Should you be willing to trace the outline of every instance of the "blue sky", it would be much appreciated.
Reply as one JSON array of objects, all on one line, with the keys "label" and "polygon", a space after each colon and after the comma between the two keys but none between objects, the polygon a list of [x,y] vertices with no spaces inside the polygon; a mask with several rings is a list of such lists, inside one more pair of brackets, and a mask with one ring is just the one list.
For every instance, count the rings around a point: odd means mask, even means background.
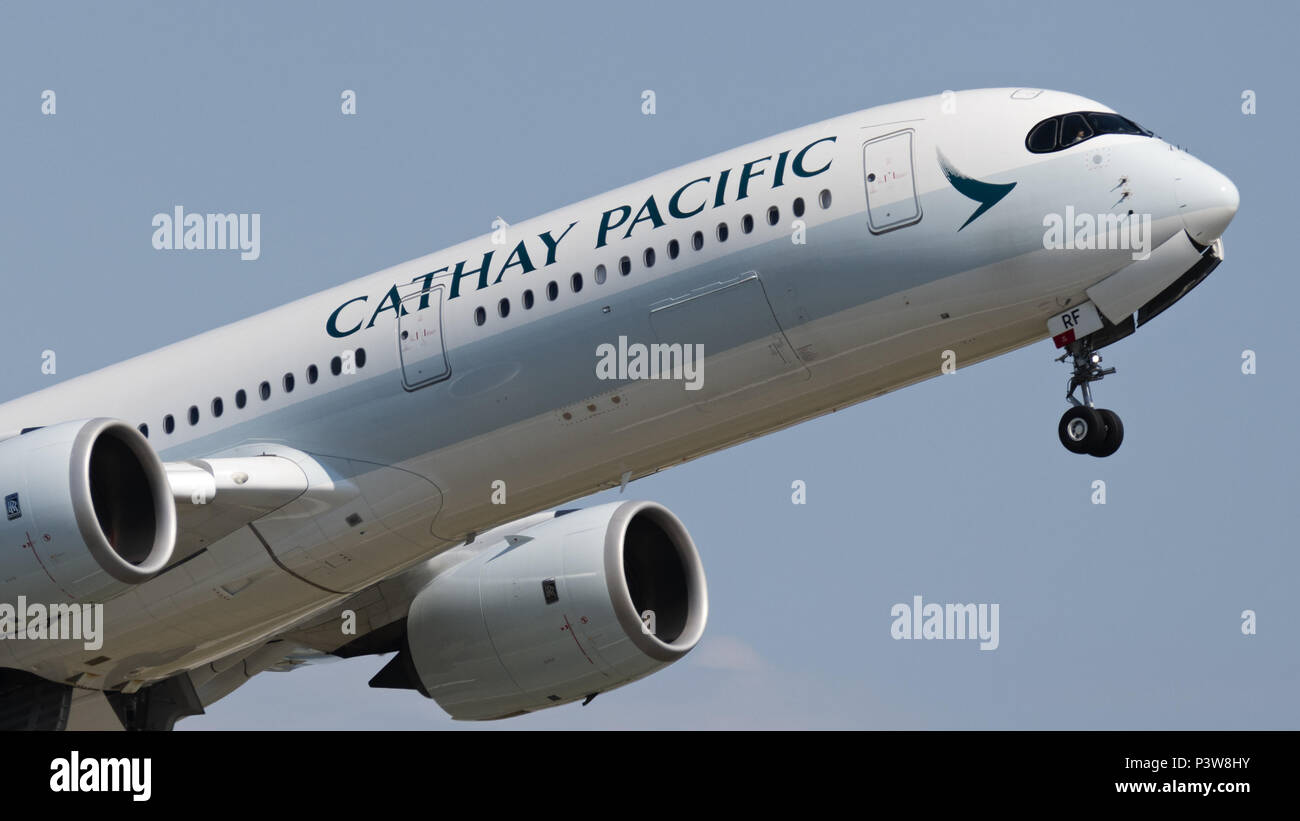
[{"label": "blue sky", "polygon": [[[182,728],[1300,728],[1300,629],[1296,603],[1297,386],[1291,305],[1300,304],[1295,267],[1296,10],[1284,4],[1135,3],[1005,3],[988,10],[966,3],[662,3],[647,5],[226,3],[183,4],[8,3],[0,14],[2,333],[0,400],[6,400],[485,232],[498,215],[511,223],[759,137],[870,106],[967,87],[1034,86],[1073,91],[1102,101],[1225,172],[1241,190],[1241,209],[1225,237],[1227,261],[1181,304],[1105,354],[1120,372],[1097,386],[1100,403],[1122,413],[1127,439],[1107,461],[1070,456],[1055,439],[1067,374],[1048,341],[635,482],[628,494],[664,503],[685,521],[701,550],[711,588],[710,626],[700,647],[676,666],[595,700],[493,725],[458,725],[416,693],[368,690],[378,657],[259,677]],[[262,213],[262,258],[154,252],[150,218],[178,203],[195,210]],[[889,608],[919,593],[928,601],[1000,603],[1000,648],[982,653],[973,642],[893,641]],[[357,91],[358,116],[339,115],[341,90]],[[57,115],[40,115],[41,90],[56,90]],[[58,375],[42,375],[40,353],[57,351]],[[641,90],[657,92],[657,114],[641,115]],[[793,480],[807,482],[807,505],[789,503]],[[1258,613],[1258,634],[1242,635],[1242,610]],[[1107,505],[1091,504],[1093,480],[1107,482]],[[1244,349],[1257,352],[1258,373],[1240,372]],[[1241,113],[1243,90],[1256,92],[1257,114]]]}]

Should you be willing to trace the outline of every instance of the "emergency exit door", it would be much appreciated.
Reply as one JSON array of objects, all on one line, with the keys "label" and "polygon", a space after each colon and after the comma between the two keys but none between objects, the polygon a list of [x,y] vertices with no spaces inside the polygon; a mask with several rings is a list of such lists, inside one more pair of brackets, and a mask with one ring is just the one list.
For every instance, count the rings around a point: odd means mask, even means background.
[{"label": "emergency exit door", "polygon": [[442,330],[443,285],[439,284],[402,300],[397,321],[400,355],[404,387],[410,391],[445,379],[450,373]]}]

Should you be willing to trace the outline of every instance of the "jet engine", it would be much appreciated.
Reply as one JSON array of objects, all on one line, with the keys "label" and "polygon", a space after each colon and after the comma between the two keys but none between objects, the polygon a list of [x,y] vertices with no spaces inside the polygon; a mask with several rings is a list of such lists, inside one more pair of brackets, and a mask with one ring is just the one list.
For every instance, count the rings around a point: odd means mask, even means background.
[{"label": "jet engine", "polygon": [[103,601],[157,575],[169,563],[177,537],[176,510],[162,462],[140,432],[124,422],[101,418],[69,422],[38,428],[0,442],[0,494],[5,500],[5,514],[0,523],[0,595],[11,604],[17,596],[45,603]]},{"label": "jet engine", "polygon": [[493,532],[507,534],[430,581],[415,597],[408,611],[405,647],[372,682],[372,686],[411,686],[433,699],[455,719],[498,719],[587,698],[643,677],[682,657],[697,644],[707,621],[707,589],[696,547],[681,521],[663,506],[641,500],[564,512],[511,534],[509,526]]}]

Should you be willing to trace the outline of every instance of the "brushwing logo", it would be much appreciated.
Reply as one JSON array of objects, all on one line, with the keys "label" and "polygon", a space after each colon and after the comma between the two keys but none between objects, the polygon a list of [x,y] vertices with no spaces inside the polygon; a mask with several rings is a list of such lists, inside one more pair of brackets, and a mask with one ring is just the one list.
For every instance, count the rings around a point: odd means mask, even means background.
[{"label": "brushwing logo", "polygon": [[21,517],[21,509],[19,501],[19,497],[16,492],[5,497],[5,507],[8,520],[13,520]]},{"label": "brushwing logo", "polygon": [[950,184],[962,195],[981,204],[958,229],[959,232],[995,205],[1015,187],[1016,183],[999,184],[983,182],[969,177],[956,170],[943,154],[936,149],[939,164]]}]

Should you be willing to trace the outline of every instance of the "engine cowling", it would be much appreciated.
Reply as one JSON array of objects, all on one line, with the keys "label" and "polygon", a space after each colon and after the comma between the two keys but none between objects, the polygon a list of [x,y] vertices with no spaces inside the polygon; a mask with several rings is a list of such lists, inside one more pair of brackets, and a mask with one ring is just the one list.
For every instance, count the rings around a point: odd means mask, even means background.
[{"label": "engine cowling", "polygon": [[683,524],[661,504],[631,500],[562,514],[487,546],[470,559],[431,581],[412,601],[407,619],[406,653],[420,689],[456,719],[497,719],[566,703],[609,690],[645,676],[682,657],[697,644],[707,621],[707,588],[697,550]]},{"label": "engine cowling", "polygon": [[18,594],[30,600],[53,603],[103,601],[157,575],[171,559],[177,532],[175,505],[162,463],[145,438],[132,426],[117,420],[100,418],[52,425],[0,442],[0,496],[5,497],[5,515],[0,521],[0,543],[23,550],[6,549],[0,557],[0,589],[11,603]]}]

